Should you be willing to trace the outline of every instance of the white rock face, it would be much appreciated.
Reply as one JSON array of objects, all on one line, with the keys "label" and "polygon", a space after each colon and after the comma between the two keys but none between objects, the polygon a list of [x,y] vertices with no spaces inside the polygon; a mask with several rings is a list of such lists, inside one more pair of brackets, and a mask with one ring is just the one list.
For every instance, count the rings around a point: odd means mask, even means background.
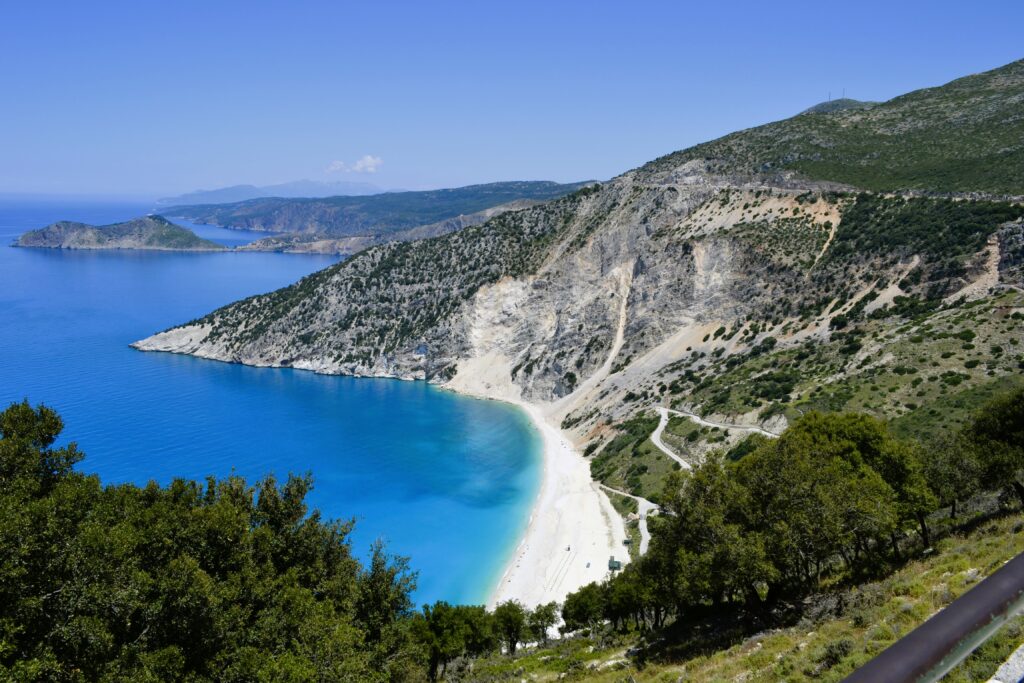
[{"label": "white rock face", "polygon": [[[617,420],[636,408],[622,400],[688,369],[699,371],[715,355],[743,353],[770,337],[781,346],[830,337],[829,320],[850,310],[879,284],[867,312],[903,294],[899,282],[922,262],[916,254],[894,262],[836,267],[828,259],[841,218],[842,199],[826,184],[798,181],[787,175],[755,178],[715,175],[704,161],[690,160],[675,168],[635,170],[590,190],[542,205],[504,213],[484,224],[432,240],[375,247],[280,292],[252,298],[222,309],[199,323],[154,335],[135,346],[261,366],[289,366],[327,373],[424,379],[477,395],[548,405],[548,412],[558,423],[567,418],[577,443],[587,442],[600,419]],[[1018,267],[1002,258],[998,241],[991,241],[962,292],[972,296],[997,284],[1004,269]],[[809,322],[800,317],[799,308],[831,299],[838,302]],[[757,327],[751,335],[722,335],[716,330]],[[1005,242],[1021,231],[1018,226],[998,239]]]}]

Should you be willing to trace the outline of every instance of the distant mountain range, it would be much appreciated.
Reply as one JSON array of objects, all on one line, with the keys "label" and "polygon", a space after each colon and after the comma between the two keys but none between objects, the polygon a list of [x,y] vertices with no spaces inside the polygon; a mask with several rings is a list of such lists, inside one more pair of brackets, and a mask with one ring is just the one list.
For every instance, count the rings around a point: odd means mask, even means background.
[{"label": "distant mountain range", "polygon": [[513,181],[474,185],[458,188],[409,192],[390,192],[366,196],[334,196],[323,198],[291,198],[269,197],[213,206],[205,205],[174,206],[163,209],[166,214],[208,224],[276,233],[294,233],[341,238],[360,236],[383,236],[485,211],[506,204],[525,201],[540,202],[570,194],[589,183],[561,184],[549,181]]},{"label": "distant mountain range", "polygon": [[182,205],[205,205],[230,203],[268,197],[294,198],[301,197],[315,198],[334,196],[361,196],[382,193],[383,189],[368,183],[356,182],[327,182],[308,180],[300,180],[261,187],[245,184],[210,190],[199,190],[181,195],[158,199],[157,204],[161,206]]}]

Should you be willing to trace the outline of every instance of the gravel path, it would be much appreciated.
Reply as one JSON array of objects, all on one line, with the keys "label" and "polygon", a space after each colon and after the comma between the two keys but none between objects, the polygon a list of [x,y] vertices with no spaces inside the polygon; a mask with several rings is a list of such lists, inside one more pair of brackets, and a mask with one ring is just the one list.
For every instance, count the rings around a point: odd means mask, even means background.
[{"label": "gravel path", "polygon": [[664,443],[662,435],[672,414],[688,418],[703,426],[716,427],[730,430],[743,431],[760,434],[769,438],[778,438],[778,434],[756,426],[747,426],[716,422],[707,420],[691,412],[671,409],[657,405],[656,410],[661,417],[658,425],[650,437],[655,446],[686,469],[690,469],[692,465],[683,459]]},{"label": "gravel path", "polygon": [[639,528],[641,535],[641,539],[639,550],[640,555],[645,554],[649,546],[650,538],[651,538],[647,524],[647,519],[650,514],[657,514],[659,506],[648,500],[602,484],[599,485],[607,491],[638,501]]}]

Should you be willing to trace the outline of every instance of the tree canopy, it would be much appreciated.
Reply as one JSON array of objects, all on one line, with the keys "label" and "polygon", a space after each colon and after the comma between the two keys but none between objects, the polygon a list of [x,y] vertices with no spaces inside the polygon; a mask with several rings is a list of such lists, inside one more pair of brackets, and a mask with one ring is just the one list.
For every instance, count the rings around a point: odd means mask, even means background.
[{"label": "tree canopy", "polygon": [[811,412],[798,419],[778,440],[759,440],[731,458],[714,451],[693,469],[670,474],[660,498],[663,514],[649,520],[653,537],[647,554],[604,583],[587,585],[566,599],[562,612],[567,630],[591,627],[603,619],[622,627],[630,622],[659,628],[668,619],[727,604],[762,611],[781,598],[799,599],[820,588],[822,577],[843,568],[854,578],[875,574],[901,556],[900,539],[915,530],[926,548],[931,542],[927,518],[941,504],[949,506],[983,488],[1011,487],[1024,495],[1019,475],[1024,466],[1024,392],[1015,392],[984,407],[962,433],[926,453],[920,444],[895,439],[884,423],[867,415]]},{"label": "tree canopy", "polygon": [[98,478],[72,469],[84,457],[74,444],[54,448],[63,424],[54,410],[22,402],[0,413],[0,567],[0,677],[21,680],[294,680],[388,680],[413,654],[404,631],[415,579],[404,560],[390,557],[377,545],[366,568],[353,557],[348,538],[352,522],[324,521],[303,502],[312,485],[309,477],[290,476],[283,484],[270,477],[251,485],[238,477],[198,482],[177,479],[166,486],[102,485]]},{"label": "tree canopy", "polygon": [[[75,468],[84,457],[74,443],[57,446],[63,423],[54,410],[21,402],[0,413],[0,633],[0,678],[17,680],[362,681],[437,680],[448,675],[453,661],[505,651],[513,657],[523,642],[546,640],[559,615],[555,602],[529,609],[511,600],[493,609],[436,602],[415,612],[412,600],[416,577],[405,558],[391,556],[381,542],[372,545],[364,564],[351,553],[351,521],[325,521],[304,502],[313,482],[309,476],[267,477],[252,484],[239,477],[139,485],[107,485]],[[799,600],[821,587],[822,577],[842,571],[853,579],[874,574],[900,555],[900,540],[919,535],[924,548],[930,543],[927,516],[941,505],[952,506],[979,490],[1004,488],[1024,497],[1024,392],[1002,396],[980,410],[961,431],[927,447],[894,438],[884,423],[864,415],[807,413],[776,440],[756,440],[730,457],[714,452],[693,469],[669,474],[661,497],[663,513],[649,520],[653,537],[647,553],[603,583],[590,583],[568,596],[561,607],[562,633],[611,625],[659,628],[688,614],[731,606],[762,614],[782,599]]]}]

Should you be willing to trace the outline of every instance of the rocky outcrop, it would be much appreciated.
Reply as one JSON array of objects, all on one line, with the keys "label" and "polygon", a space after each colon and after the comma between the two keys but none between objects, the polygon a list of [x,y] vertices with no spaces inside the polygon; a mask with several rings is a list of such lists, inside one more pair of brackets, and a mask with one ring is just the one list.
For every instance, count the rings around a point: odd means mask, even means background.
[{"label": "rocky outcrop", "polygon": [[125,222],[98,227],[78,222],[62,221],[43,228],[25,233],[16,241],[16,246],[27,247],[73,249],[127,249],[193,251],[218,251],[226,249],[222,245],[200,238],[188,229],[176,225],[160,216],[152,215]]},{"label": "rocky outcrop", "polygon": [[1000,282],[1005,285],[1024,288],[1024,222],[1016,221],[1003,226],[998,233],[997,238],[998,270]]}]

